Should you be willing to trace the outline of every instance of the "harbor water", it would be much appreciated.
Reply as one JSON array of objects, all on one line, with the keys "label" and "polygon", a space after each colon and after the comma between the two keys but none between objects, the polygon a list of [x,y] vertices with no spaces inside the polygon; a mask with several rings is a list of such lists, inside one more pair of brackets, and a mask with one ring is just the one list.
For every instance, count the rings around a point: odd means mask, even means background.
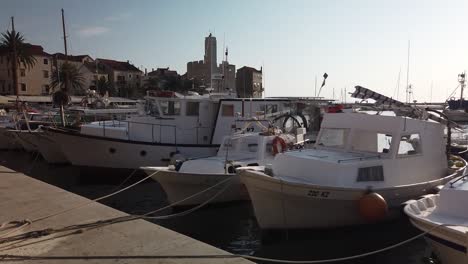
[{"label": "harbor water", "polygon": [[[272,235],[262,233],[256,222],[253,209],[249,202],[210,206],[196,211],[186,216],[165,220],[159,220],[154,222],[165,227],[233,253],[252,255],[270,258],[294,260],[309,260],[337,258],[364,253],[392,245],[421,233],[413,227],[405,217],[386,223],[348,228],[343,228],[330,230],[282,232]],[[121,181],[110,181],[101,179],[113,179],[112,172],[105,171],[91,174],[89,170],[68,165],[58,166],[49,165],[36,154],[30,154],[22,152],[12,152],[0,151],[0,160],[2,165],[24,173],[30,176],[91,199],[110,193],[121,187]],[[149,180],[122,193],[101,201],[106,205],[130,214],[142,214],[167,205],[165,194],[157,182]],[[424,239],[420,238],[402,246],[388,251],[363,258],[337,263],[379,263],[383,264],[402,263],[414,264],[418,263],[433,263],[426,258],[431,254],[425,243]],[[126,184],[136,181],[136,176],[131,178]],[[160,214],[167,214],[172,211],[168,209]]]}]

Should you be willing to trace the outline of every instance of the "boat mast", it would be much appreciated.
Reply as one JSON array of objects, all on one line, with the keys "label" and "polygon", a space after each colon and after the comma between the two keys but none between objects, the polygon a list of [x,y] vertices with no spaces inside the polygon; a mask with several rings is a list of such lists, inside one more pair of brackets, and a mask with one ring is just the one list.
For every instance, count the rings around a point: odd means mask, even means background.
[{"label": "boat mast", "polygon": [[11,19],[12,27],[12,32],[13,40],[12,38],[13,52],[12,64],[13,78],[15,80],[13,80],[15,87],[14,87],[16,95],[17,95],[17,107],[19,104],[19,91],[18,84],[17,65],[17,58],[16,39],[16,34],[14,24],[14,18],[12,15]]},{"label": "boat mast", "polygon": [[460,108],[463,108],[463,99],[464,101],[463,97],[464,89],[466,84],[465,83],[465,72],[462,73],[458,75],[458,80],[460,84],[461,89],[460,98]]},{"label": "boat mast", "polygon": [[[68,53],[67,49],[66,32],[64,14],[64,10],[62,7],[61,11],[62,19],[62,25],[64,42],[65,62],[66,65],[68,62]],[[66,125],[64,111],[64,106],[62,101],[60,104],[60,113],[62,126],[65,127]],[[68,91],[69,80],[67,71],[65,71],[64,74],[64,88],[66,94]],[[57,61],[57,68],[59,68],[60,67]]]}]

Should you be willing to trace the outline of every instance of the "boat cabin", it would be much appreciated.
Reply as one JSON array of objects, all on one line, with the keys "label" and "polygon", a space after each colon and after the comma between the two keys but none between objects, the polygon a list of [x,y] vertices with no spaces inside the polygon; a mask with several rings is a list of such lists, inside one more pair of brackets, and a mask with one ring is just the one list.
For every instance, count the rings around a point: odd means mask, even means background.
[{"label": "boat cabin", "polygon": [[[373,115],[362,113],[337,113],[333,114],[325,114],[315,146],[311,149],[292,152],[278,156],[273,164],[274,175],[287,175],[301,180],[323,185],[364,187],[368,186],[401,185],[413,183],[432,175],[431,179],[435,179],[447,172],[447,163],[445,150],[444,125],[435,122],[408,118],[396,116]],[[310,174],[304,175],[303,171],[310,171]]]}]

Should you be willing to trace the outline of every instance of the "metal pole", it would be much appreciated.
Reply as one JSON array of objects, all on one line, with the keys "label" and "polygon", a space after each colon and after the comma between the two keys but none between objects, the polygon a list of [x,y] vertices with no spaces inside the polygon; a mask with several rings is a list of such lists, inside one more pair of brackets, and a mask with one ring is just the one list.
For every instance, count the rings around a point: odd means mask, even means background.
[{"label": "metal pole", "polygon": [[11,19],[12,25],[13,45],[13,49],[12,68],[13,80],[14,90],[17,96],[17,105],[19,102],[19,91],[18,84],[17,67],[17,63],[18,59],[17,58],[16,39],[16,34],[14,24],[14,18],[12,15]]},{"label": "metal pole", "polygon": [[[68,63],[68,55],[66,37],[65,21],[64,16],[64,11],[65,10],[61,9],[62,17],[62,21],[63,35],[64,41],[65,59],[65,63]],[[63,102],[61,102],[60,107],[60,113],[62,125],[64,127],[66,126],[65,119]],[[65,86],[64,89],[66,93],[68,90],[69,79],[68,78],[68,74],[65,70],[64,75],[65,79],[64,86]],[[57,67],[59,67],[58,63],[57,62]]]}]

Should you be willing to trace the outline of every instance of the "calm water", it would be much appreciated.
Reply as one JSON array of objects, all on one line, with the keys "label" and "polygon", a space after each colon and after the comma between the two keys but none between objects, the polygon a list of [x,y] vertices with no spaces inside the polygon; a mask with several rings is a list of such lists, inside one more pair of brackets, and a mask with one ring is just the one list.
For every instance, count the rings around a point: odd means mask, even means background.
[{"label": "calm water", "polygon": [[[277,234],[273,239],[262,239],[262,234],[256,222],[252,207],[248,202],[208,207],[186,216],[170,220],[156,221],[156,223],[176,231],[212,245],[234,253],[255,255],[265,257],[298,260],[309,260],[342,257],[366,252],[384,247],[401,241],[420,233],[404,218],[388,223],[360,227],[321,231],[294,232]],[[102,183],[101,178],[114,176],[109,172],[91,173],[72,166],[55,166],[49,165],[34,155],[21,152],[0,152],[0,161],[3,165],[36,178],[89,198],[95,198],[113,191],[119,185],[121,181]],[[141,214],[161,207],[167,204],[164,192],[156,182],[148,181],[122,193],[102,202],[107,205],[130,214]],[[382,264],[397,263],[406,263],[415,264],[429,263],[422,258],[430,254],[423,239],[419,239],[393,250],[372,256],[357,260],[339,263],[378,263]],[[164,214],[170,213],[168,209]]]}]

